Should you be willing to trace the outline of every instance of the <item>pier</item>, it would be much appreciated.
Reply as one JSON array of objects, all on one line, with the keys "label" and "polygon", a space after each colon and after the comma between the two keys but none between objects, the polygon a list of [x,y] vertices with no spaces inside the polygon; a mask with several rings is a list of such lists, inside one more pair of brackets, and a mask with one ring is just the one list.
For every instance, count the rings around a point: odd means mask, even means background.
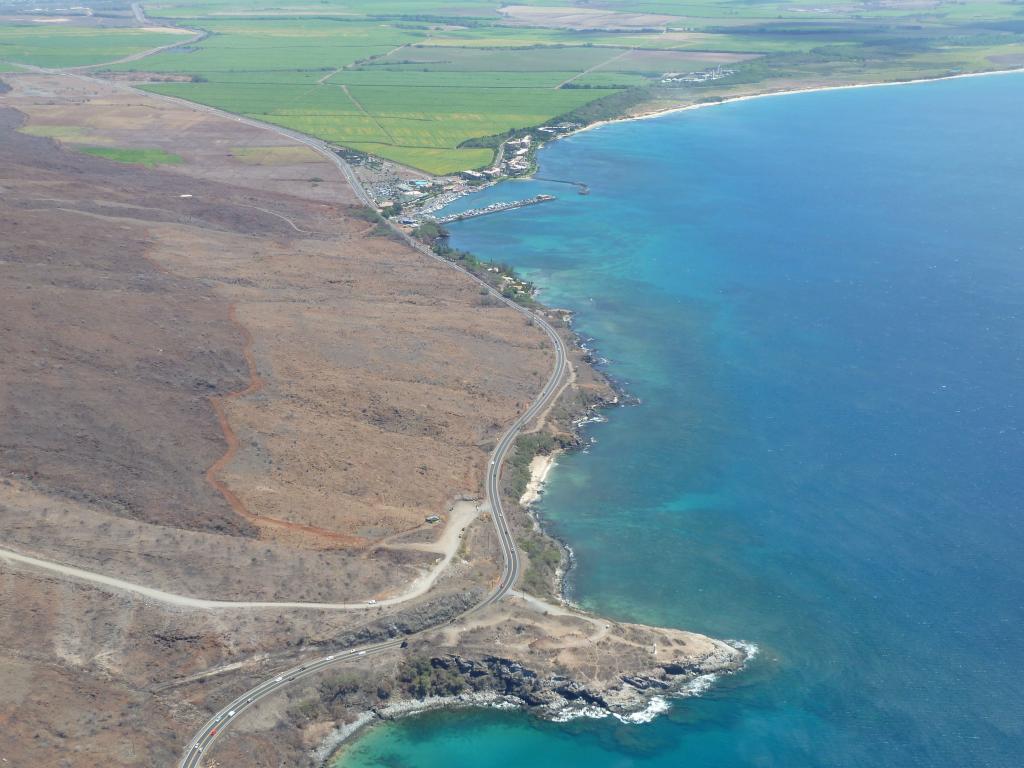
[{"label": "pier", "polygon": [[528,206],[555,200],[555,195],[540,194],[533,197],[514,201],[494,203],[481,208],[477,208],[441,217],[435,220],[440,224],[444,224]]}]

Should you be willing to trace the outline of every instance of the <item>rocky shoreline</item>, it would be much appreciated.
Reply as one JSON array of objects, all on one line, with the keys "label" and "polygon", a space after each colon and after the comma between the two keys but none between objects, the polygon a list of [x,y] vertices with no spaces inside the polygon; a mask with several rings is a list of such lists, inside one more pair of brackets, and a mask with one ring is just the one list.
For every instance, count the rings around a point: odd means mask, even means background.
[{"label": "rocky shoreline", "polygon": [[720,675],[738,672],[757,651],[753,646],[715,641],[717,647],[698,658],[680,662],[669,662],[635,674],[623,674],[606,684],[587,685],[561,674],[544,674],[528,668],[516,660],[490,655],[475,659],[456,654],[439,655],[429,660],[433,668],[449,675],[456,675],[472,686],[470,691],[453,695],[403,699],[360,712],[352,722],[336,727],[310,754],[318,764],[327,765],[335,761],[355,735],[375,723],[395,720],[433,710],[484,707],[508,710],[521,710],[554,722],[566,722],[581,718],[601,719],[612,716],[623,723],[638,724],[649,722],[670,708],[670,700],[702,694]]},{"label": "rocky shoreline", "polygon": [[[431,668],[447,680],[458,679],[466,689],[456,694],[397,698],[358,712],[351,721],[336,727],[309,752],[316,765],[329,766],[362,730],[377,723],[399,719],[431,710],[482,707],[524,711],[556,723],[582,718],[615,718],[624,723],[644,724],[671,708],[670,700],[694,696],[706,691],[720,675],[736,673],[756,654],[756,647],[736,642],[725,642],[668,629],[655,631],[706,640],[707,649],[696,654],[688,649],[675,658],[651,664],[649,659],[599,680],[584,680],[563,670],[534,668],[522,660],[457,648],[452,653],[428,643],[431,653],[426,657]],[[590,345],[593,340],[583,337],[572,328],[573,313],[567,309],[549,308],[540,310],[557,322],[573,351],[574,371],[570,382],[575,396],[563,397],[567,406],[539,428],[568,437],[548,451],[534,453],[529,460],[530,477],[525,493],[511,500],[536,532],[555,545],[561,554],[561,565],[556,569],[550,597],[566,615],[592,622],[605,621],[579,611],[565,593],[565,578],[576,559],[571,547],[546,530],[536,508],[559,454],[586,449],[588,443],[582,431],[587,424],[606,421],[601,410],[641,403],[605,370],[608,361],[594,352]],[[616,629],[646,631],[655,628],[615,624]],[[619,669],[628,662],[621,661],[607,665]],[[586,386],[578,386],[581,375],[586,379]],[[686,641],[674,640],[679,646],[687,646]]]}]

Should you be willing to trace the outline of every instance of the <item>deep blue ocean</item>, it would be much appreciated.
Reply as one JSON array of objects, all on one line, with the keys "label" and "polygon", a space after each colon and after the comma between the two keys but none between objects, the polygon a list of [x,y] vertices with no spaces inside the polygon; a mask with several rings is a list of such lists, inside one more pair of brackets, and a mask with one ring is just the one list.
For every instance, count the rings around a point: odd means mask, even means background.
[{"label": "deep blue ocean", "polygon": [[345,768],[555,767],[822,766],[889,768],[1024,767],[1024,74],[904,86],[815,93],[734,103],[643,121],[610,125],[553,143],[541,153],[541,176],[586,182],[592,194],[548,182],[510,182],[458,203],[463,207],[550,191],[558,201],[453,225],[453,245],[514,265],[540,285],[544,302],[576,310],[576,327],[609,362],[607,370],[643,403],[607,412],[608,422],[588,426],[589,450],[560,458],[541,506],[543,520],[578,556],[569,584],[571,597],[585,608],[621,619],[679,627],[758,644],[761,653],[749,667],[645,726],[606,720],[550,724],[520,713],[477,711],[430,713],[372,730],[346,752]]}]

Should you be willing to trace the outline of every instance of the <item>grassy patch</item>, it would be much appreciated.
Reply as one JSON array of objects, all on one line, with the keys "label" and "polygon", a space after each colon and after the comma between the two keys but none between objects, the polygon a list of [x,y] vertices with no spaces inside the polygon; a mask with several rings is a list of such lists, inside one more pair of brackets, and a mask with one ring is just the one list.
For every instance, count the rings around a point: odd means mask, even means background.
[{"label": "grassy patch", "polygon": [[144,165],[150,167],[167,164],[181,164],[184,158],[157,148],[145,149],[101,147],[83,147],[79,150],[88,154],[123,163]]},{"label": "grassy patch", "polygon": [[31,124],[20,127],[20,132],[30,135],[55,139],[67,142],[83,142],[91,139],[90,133],[83,126],[52,124]]},{"label": "grassy patch", "polygon": [[300,146],[274,146],[270,147],[231,147],[231,155],[236,159],[246,164],[263,166],[284,165],[289,165],[322,161],[322,157],[308,147]]},{"label": "grassy patch", "polygon": [[171,32],[156,32],[131,28],[115,29],[91,28],[50,25],[1,24],[0,29],[0,61],[13,62],[51,68],[82,66],[108,62],[150,49],[180,41],[183,35]]}]

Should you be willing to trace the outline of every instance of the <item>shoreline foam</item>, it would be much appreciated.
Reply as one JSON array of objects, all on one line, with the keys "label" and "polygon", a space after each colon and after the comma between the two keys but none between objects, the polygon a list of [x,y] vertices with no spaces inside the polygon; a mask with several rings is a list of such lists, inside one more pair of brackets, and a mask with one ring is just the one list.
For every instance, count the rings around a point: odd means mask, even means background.
[{"label": "shoreline foam", "polygon": [[672,709],[674,701],[698,697],[705,693],[724,675],[729,675],[744,669],[757,654],[757,646],[743,641],[731,640],[722,643],[743,652],[747,656],[737,669],[700,674],[680,685],[642,699],[636,703],[636,707],[604,706],[578,701],[563,700],[560,704],[533,706],[517,695],[488,691],[469,692],[448,696],[430,696],[423,699],[403,699],[381,707],[360,712],[353,721],[335,727],[309,754],[328,768],[336,764],[361,734],[384,723],[438,710],[487,709],[532,713],[550,722],[565,723],[580,719],[603,719],[612,718],[625,725],[640,725],[648,723]]}]

